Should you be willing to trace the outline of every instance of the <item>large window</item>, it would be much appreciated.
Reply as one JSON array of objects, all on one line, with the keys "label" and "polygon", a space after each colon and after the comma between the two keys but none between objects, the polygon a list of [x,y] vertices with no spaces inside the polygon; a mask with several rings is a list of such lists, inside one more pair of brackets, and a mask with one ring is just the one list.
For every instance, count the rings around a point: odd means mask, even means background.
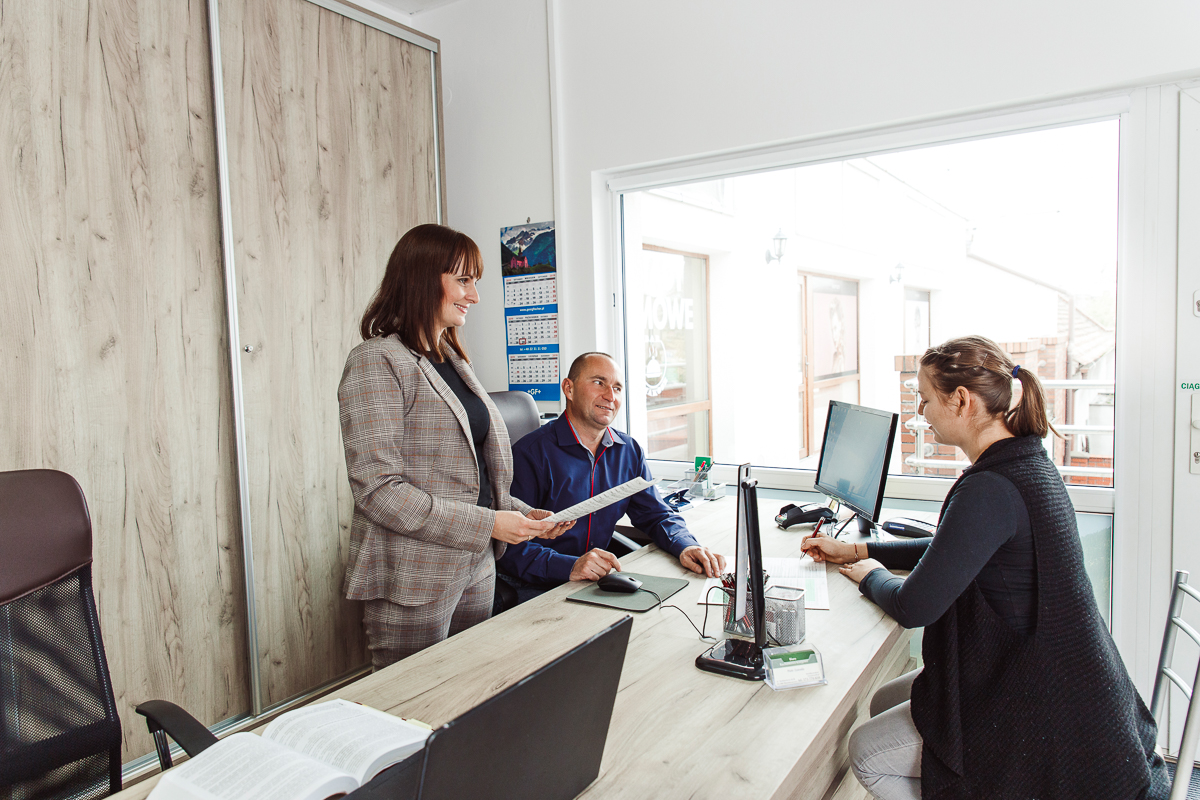
[{"label": "large window", "polygon": [[623,194],[626,339],[630,373],[629,426],[654,458],[690,461],[696,455],[713,455],[720,463],[752,462],[765,467],[816,468],[829,400],[837,399],[900,412],[902,434],[890,468],[894,473],[954,477],[967,464],[963,453],[936,443],[915,411],[916,361],[929,345],[973,332],[998,341],[1022,367],[1038,373],[1048,390],[1051,416],[1065,438],[1046,441],[1067,482],[1112,486],[1118,157],[1119,123],[1104,121],[769,171]]}]

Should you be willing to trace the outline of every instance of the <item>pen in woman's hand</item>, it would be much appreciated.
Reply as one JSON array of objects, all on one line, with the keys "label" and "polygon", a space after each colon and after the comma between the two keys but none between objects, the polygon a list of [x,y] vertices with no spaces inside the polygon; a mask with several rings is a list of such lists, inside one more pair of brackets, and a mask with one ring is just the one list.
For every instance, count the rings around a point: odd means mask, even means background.
[{"label": "pen in woman's hand", "polygon": [[804,541],[808,541],[808,540],[817,536],[822,526],[825,521],[825,517],[820,517],[813,531]]}]

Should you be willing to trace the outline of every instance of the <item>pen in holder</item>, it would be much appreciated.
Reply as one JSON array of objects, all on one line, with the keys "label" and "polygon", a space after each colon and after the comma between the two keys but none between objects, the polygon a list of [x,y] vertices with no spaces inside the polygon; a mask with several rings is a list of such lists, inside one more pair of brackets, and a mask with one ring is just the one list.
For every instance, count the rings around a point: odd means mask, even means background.
[{"label": "pen in holder", "polygon": [[[776,645],[790,645],[800,643],[805,638],[805,601],[803,589],[776,586],[770,589],[765,598],[764,626],[768,637]],[[740,619],[735,617],[735,599],[733,589],[724,588],[725,597],[723,612],[724,631],[730,635],[753,638],[754,634],[754,617],[752,605],[747,602],[746,615]]]}]

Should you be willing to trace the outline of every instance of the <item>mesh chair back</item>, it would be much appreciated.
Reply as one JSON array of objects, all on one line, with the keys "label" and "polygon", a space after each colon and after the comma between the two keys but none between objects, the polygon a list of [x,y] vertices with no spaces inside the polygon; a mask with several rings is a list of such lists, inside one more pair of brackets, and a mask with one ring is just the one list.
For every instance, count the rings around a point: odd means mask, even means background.
[{"label": "mesh chair back", "polygon": [[1176,635],[1181,631],[1200,646],[1200,633],[1182,618],[1184,601],[1187,596],[1200,601],[1200,592],[1188,584],[1189,572],[1180,570],[1175,573],[1172,597],[1151,702],[1151,713],[1162,726],[1160,712],[1168,694],[1167,681],[1180,689],[1188,699],[1188,707],[1178,759],[1174,773],[1170,800],[1183,800],[1188,797],[1198,739],[1200,735],[1200,705],[1196,701],[1197,688],[1200,688],[1200,667],[1191,686],[1172,668]]},{"label": "mesh chair back", "polygon": [[0,800],[32,800],[36,798],[99,798],[121,789],[121,733],[100,633],[91,580],[91,523],[81,488],[69,475],[48,469],[0,473]]}]

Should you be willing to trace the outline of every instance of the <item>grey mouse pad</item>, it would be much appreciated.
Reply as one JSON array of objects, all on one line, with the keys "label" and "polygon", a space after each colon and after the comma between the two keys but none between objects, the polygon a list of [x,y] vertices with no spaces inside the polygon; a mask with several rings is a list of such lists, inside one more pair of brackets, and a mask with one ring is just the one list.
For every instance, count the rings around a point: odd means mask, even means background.
[{"label": "grey mouse pad", "polygon": [[[630,594],[602,591],[593,584],[567,596],[566,600],[603,606],[638,612],[648,611],[659,602],[654,595],[642,590]],[[687,579],[644,575],[630,572],[620,573],[639,580],[643,583],[642,589],[654,592],[664,601],[688,585]]]}]

